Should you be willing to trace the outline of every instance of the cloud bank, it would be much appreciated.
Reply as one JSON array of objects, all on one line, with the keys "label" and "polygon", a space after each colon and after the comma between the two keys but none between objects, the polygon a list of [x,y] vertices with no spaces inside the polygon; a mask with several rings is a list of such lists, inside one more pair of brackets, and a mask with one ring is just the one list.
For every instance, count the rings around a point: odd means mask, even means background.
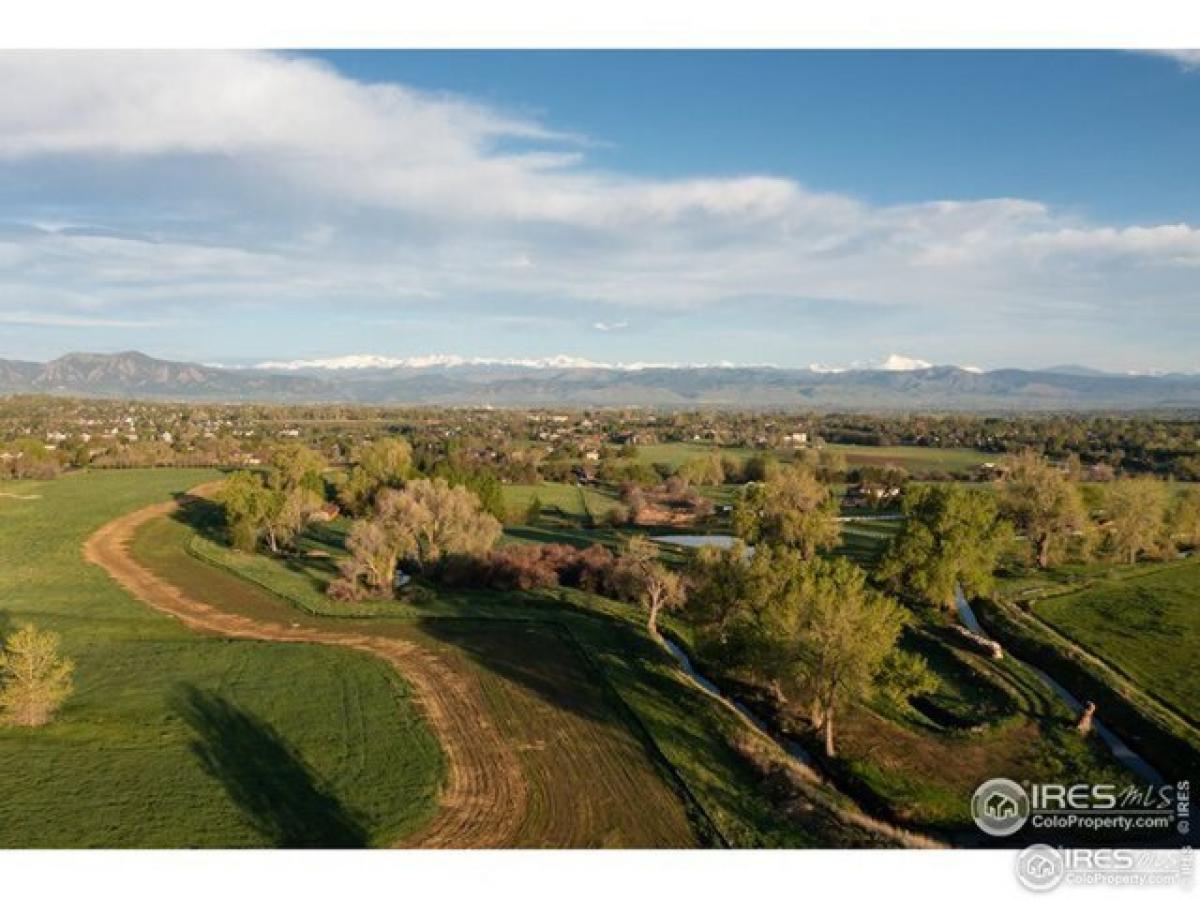
[{"label": "cloud bank", "polygon": [[0,52],[0,202],[0,323],[122,323],[253,310],[287,314],[333,307],[371,315],[437,307],[444,316],[493,311],[526,318],[534,306],[553,303],[584,332],[626,332],[628,314],[714,326],[721,311],[819,303],[848,311],[838,327],[919,329],[919,322],[951,321],[957,330],[1015,339],[1029,322],[1045,329],[1083,322],[1101,331],[1122,320],[1155,318],[1200,332],[1194,289],[1200,276],[1200,230],[1189,222],[1097,223],[1024,197],[879,205],[766,174],[713,178],[648,179],[602,169],[588,157],[594,137],[567,133],[532,117],[456,96],[351,80],[321,61],[275,53],[72,53]]}]

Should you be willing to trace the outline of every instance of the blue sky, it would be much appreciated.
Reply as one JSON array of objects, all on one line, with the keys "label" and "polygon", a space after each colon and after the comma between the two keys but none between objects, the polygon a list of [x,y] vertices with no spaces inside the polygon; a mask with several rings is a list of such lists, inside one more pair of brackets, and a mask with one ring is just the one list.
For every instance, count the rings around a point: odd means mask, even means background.
[{"label": "blue sky", "polygon": [[1193,219],[1200,208],[1200,179],[1195,177],[1195,159],[1200,153],[1200,77],[1182,77],[1178,63],[1151,56],[1097,52],[665,52],[341,52],[317,54],[353,77],[369,80],[396,80],[429,90],[453,90],[608,142],[590,153],[597,164],[656,177],[765,173],[792,177],[809,186],[885,203],[1009,196],[1034,198],[1119,222]]},{"label": "blue sky", "polygon": [[863,364],[892,354],[985,367],[1073,362],[1115,369],[1195,369],[1200,341],[1200,59],[1195,54],[794,52],[408,52],[403,53],[0,53],[0,357],[43,359],[73,349],[137,349],[163,356],[211,361],[292,360],[356,355],[533,358],[562,355],[609,361]]}]

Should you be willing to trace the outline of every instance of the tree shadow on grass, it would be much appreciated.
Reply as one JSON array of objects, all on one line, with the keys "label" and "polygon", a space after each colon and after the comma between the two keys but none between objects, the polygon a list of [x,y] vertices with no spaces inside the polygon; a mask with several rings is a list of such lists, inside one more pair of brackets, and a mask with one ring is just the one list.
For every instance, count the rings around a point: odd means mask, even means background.
[{"label": "tree shadow on grass", "polygon": [[282,848],[360,848],[368,846],[367,831],[354,814],[331,793],[270,725],[214,693],[187,686],[180,691],[176,706],[196,736],[190,747],[206,772],[222,783],[231,798],[253,822],[255,828],[274,846]]},{"label": "tree shadow on grass", "polygon": [[219,543],[224,543],[226,538],[222,508],[217,502],[185,492],[178,492],[174,496],[180,503],[170,516],[205,537]]}]

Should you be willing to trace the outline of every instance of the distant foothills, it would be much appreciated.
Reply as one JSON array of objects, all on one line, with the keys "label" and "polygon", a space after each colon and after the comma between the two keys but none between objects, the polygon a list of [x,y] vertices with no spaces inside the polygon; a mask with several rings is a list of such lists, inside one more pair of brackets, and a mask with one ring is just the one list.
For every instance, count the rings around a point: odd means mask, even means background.
[{"label": "distant foothills", "polygon": [[468,359],[449,355],[398,359],[366,356],[294,362],[274,362],[238,367],[161,360],[133,351],[109,354],[71,353],[46,363],[0,360],[0,393],[266,403],[341,403],[510,407],[593,406],[797,408],[876,410],[1033,411],[1075,410],[1142,411],[1200,410],[1200,374],[1116,374],[1070,365],[1034,371],[1011,368],[983,371],[892,356],[878,365],[850,368],[719,365],[606,364],[567,357],[539,359]]}]

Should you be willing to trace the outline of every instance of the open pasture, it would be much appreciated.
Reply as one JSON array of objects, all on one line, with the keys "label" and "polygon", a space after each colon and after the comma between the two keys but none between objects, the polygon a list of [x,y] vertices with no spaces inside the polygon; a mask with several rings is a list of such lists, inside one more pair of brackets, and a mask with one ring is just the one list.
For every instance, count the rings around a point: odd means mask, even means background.
[{"label": "open pasture", "polygon": [[1152,573],[1094,582],[1080,591],[1059,594],[1035,601],[1032,608],[1037,616],[1132,679],[1143,689],[1171,705],[1195,723],[1200,721],[1200,670],[1195,663],[1200,649],[1200,563],[1166,567]]},{"label": "open pasture", "polygon": [[944,448],[917,446],[875,446],[848,444],[827,444],[828,448],[843,453],[849,467],[895,465],[915,475],[934,472],[961,474],[985,463],[997,461],[998,456],[964,448]]},{"label": "open pasture", "polygon": [[441,774],[438,747],[407,698],[407,688],[385,664],[344,649],[205,639],[140,604],[80,555],[83,539],[108,520],[215,477],[204,470],[131,470],[67,476],[44,484],[20,484],[17,489],[42,496],[37,502],[0,502],[0,627],[6,631],[29,621],[62,634],[64,654],[76,662],[76,692],[51,726],[35,731],[0,727],[0,847],[243,847],[318,844],[358,847],[390,841],[428,817]]}]

